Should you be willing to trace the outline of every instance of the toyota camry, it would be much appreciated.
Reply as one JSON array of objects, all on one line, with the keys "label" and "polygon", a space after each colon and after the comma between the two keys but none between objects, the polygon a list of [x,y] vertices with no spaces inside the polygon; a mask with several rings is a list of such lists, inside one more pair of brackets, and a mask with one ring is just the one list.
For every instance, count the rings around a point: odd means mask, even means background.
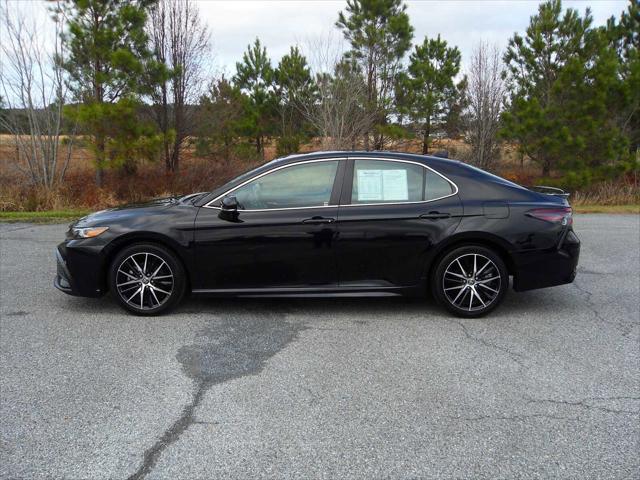
[{"label": "toyota camry", "polygon": [[498,307],[510,286],[517,292],[570,283],[576,275],[580,243],[572,227],[572,211],[565,194],[549,188],[526,188],[461,162],[437,157],[386,152],[323,152],[279,158],[240,176],[213,191],[163,199],[93,213],[70,225],[65,241],[56,248],[57,272],[54,286],[71,295],[97,297],[109,292],[124,309],[139,315],[155,315],[175,307],[186,293],[226,296],[378,296],[431,294],[445,309],[461,317],[477,317]]}]

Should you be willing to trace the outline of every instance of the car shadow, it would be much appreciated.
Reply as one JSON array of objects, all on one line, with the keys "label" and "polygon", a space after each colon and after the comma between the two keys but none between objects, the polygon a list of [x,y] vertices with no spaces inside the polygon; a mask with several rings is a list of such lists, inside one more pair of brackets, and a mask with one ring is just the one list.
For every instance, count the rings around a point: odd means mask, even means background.
[{"label": "car shadow", "polygon": [[[239,297],[224,298],[189,296],[176,309],[158,318],[165,318],[175,316],[212,314],[219,315],[238,313],[261,315],[261,313],[303,315],[312,317],[341,315],[398,317],[420,315],[431,317],[447,317],[452,316],[433,299],[428,297],[339,297],[335,298],[307,297],[286,298],[282,297],[266,298]],[[482,319],[509,317],[534,313],[542,315],[556,311],[575,308],[575,298],[569,298],[580,294],[576,289],[568,285],[551,289],[522,292],[508,291],[502,305]],[[108,295],[100,298],[63,297],[56,302],[67,311],[85,315],[89,314],[117,316],[126,314]]]}]

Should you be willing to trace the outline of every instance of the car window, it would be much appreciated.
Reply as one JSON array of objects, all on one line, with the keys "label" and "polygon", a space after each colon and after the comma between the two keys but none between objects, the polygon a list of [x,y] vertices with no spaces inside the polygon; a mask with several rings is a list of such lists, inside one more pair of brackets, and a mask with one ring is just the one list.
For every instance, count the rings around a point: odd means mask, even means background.
[{"label": "car window", "polygon": [[286,167],[263,176],[235,190],[230,194],[236,196],[241,209],[252,210],[325,206],[329,203],[339,160],[308,163]]},{"label": "car window", "polygon": [[434,199],[449,195],[452,191],[450,183],[435,173],[417,164],[379,160],[355,160],[351,204],[419,202]]},{"label": "car window", "polygon": [[432,200],[448,196],[453,193],[453,189],[451,183],[431,170],[425,169],[425,179],[424,200]]}]

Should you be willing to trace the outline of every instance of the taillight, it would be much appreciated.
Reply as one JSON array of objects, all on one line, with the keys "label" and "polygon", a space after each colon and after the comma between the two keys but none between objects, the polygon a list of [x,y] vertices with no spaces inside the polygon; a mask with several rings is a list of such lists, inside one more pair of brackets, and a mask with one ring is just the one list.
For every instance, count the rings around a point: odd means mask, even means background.
[{"label": "taillight", "polygon": [[572,211],[571,207],[555,207],[551,208],[541,208],[530,210],[525,214],[528,216],[552,223],[558,223],[564,226],[568,225],[572,225]]}]

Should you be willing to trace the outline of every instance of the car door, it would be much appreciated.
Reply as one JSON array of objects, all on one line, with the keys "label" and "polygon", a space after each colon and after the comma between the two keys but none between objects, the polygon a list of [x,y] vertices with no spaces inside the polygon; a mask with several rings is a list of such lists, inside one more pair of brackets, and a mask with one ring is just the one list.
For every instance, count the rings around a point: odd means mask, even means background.
[{"label": "car door", "polygon": [[[337,285],[337,274],[334,248],[339,198],[345,160],[333,158],[289,164],[274,168],[243,183],[200,209],[195,222],[195,253],[198,285],[193,290],[231,290],[277,288],[295,288]],[[239,206],[237,212],[231,216],[220,208],[224,196],[235,196]]]},{"label": "car door", "polygon": [[356,157],[349,159],[344,180],[338,218],[339,239],[336,248],[341,286],[351,287],[362,286],[378,287],[409,286],[418,284],[426,275],[425,264],[433,246],[454,232],[460,221],[463,212],[455,185],[437,172],[420,163],[404,160]]}]

